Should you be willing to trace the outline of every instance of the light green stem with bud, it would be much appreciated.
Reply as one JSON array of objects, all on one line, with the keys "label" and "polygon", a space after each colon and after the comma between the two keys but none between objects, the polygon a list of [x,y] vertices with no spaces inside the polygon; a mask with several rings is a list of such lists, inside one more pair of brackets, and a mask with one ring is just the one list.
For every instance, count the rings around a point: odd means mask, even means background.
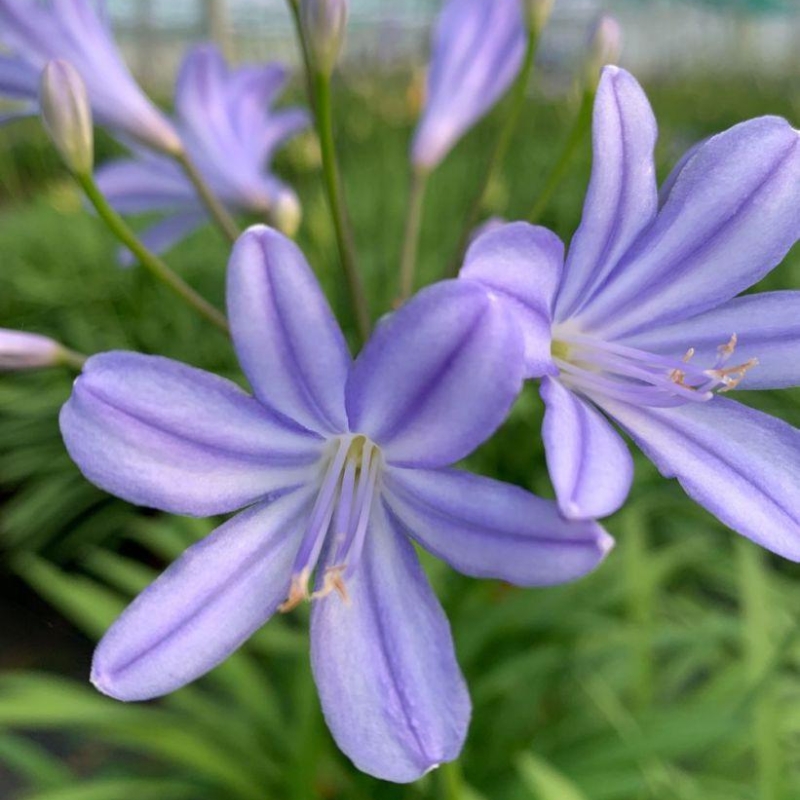
[{"label": "light green stem with bud", "polygon": [[212,219],[226,238],[232,243],[236,241],[241,232],[236,222],[207,183],[185,150],[182,150],[174,155],[175,160],[181,167],[195,189],[198,196]]},{"label": "light green stem with bud", "polygon": [[225,316],[192,288],[144,245],[123,219],[110,205],[98,187],[90,173],[75,174],[76,179],[101,218],[120,242],[132,252],[146,270],[168,287],[201,315],[218,328],[226,333],[230,331]]},{"label": "light green stem with bud", "polygon": [[366,293],[361,274],[358,268],[353,238],[336,154],[333,127],[331,80],[332,67],[326,70],[318,68],[305,33],[299,0],[287,0],[293,18],[305,68],[309,103],[314,114],[321,150],[324,186],[332,219],[340,260],[347,284],[350,301],[359,336],[363,342],[368,338],[371,325]]}]

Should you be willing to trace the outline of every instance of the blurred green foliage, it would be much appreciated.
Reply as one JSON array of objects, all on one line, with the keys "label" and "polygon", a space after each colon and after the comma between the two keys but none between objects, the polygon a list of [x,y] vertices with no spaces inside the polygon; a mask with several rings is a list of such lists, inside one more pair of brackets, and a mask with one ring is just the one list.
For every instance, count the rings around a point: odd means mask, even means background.
[{"label": "blurred green foliage", "polygon": [[[524,590],[464,578],[426,556],[425,563],[450,618],[476,710],[461,765],[466,786],[447,795],[454,774],[438,772],[409,788],[382,784],[356,772],[337,751],[323,724],[308,666],[305,610],[273,620],[242,650],[207,678],[157,703],[128,706],[101,697],[84,681],[31,671],[0,675],[0,764],[21,786],[14,800],[306,800],[313,798],[411,800],[456,796],[468,800],[792,800],[800,796],[800,568],[764,553],[726,530],[639,457],[636,488],[625,510],[607,522],[620,545],[601,569],[582,582],[549,590]],[[83,205],[32,121],[0,132],[0,325],[47,333],[86,353],[122,347],[163,354],[239,379],[229,342],[137,270],[115,266],[116,245]],[[214,523],[143,514],[89,486],[69,462],[58,435],[56,412],[69,393],[71,376],[55,371],[0,379],[0,541],[5,565],[81,632],[95,641],[127,601],[185,548],[212,529]],[[407,186],[406,150],[413,117],[413,94],[403,82],[369,81],[342,86],[338,97],[340,148],[358,244],[376,317],[392,306]],[[659,159],[662,175],[690,143],[747,117],[774,112],[800,122],[800,100],[790,84],[737,82],[647,86],[661,124]],[[478,186],[501,109],[461,144],[432,181],[422,239],[421,277],[436,280],[453,255],[463,219]],[[575,106],[534,98],[503,173],[490,192],[491,210],[515,219],[530,210]],[[471,468],[550,494],[538,433],[541,409],[535,389],[528,388],[503,429],[468,460]],[[296,185],[306,208],[300,242],[346,324],[346,302],[339,278],[333,237],[316,171],[314,140],[301,139],[282,157],[278,170]],[[222,305],[226,246],[213,230],[205,230],[173,250],[168,259],[185,278],[214,301]],[[578,222],[589,167],[588,143],[542,221],[567,238]],[[800,393],[783,392],[758,397],[761,406],[800,425]],[[771,287],[800,287],[800,253],[795,251],[765,283]]]}]

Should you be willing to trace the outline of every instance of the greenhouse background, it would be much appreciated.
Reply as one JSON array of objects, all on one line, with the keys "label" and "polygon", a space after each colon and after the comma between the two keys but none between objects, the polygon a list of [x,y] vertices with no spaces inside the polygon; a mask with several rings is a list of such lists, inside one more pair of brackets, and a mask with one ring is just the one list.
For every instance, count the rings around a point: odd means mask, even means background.
[{"label": "greenhouse background", "polygon": [[[558,0],[543,46],[541,60],[554,68],[570,63],[585,41],[587,28],[601,11],[611,12],[620,20],[625,34],[624,64],[641,75],[675,77],[696,71],[709,72],[741,71],[776,74],[797,69],[800,64],[800,2],[794,0],[640,0]],[[210,34],[240,59],[295,58],[291,24],[285,12],[285,0],[179,0],[165,4],[152,0],[110,0],[109,10],[131,59],[145,82],[157,85],[170,80],[183,42]],[[376,61],[388,66],[421,58],[427,45],[427,31],[439,4],[436,0],[354,0],[352,10],[347,57],[350,62]],[[654,29],[660,32],[656,39],[647,33]]]},{"label": "greenhouse background", "polygon": [[[602,522],[618,543],[602,567],[574,584],[530,589],[464,576],[428,554],[422,563],[447,614],[474,705],[456,788],[443,768],[405,787],[360,774],[326,729],[308,661],[310,603],[275,617],[218,669],[186,688],[150,704],[120,703],[99,694],[88,681],[94,648],[124,606],[187,548],[209,534],[218,522],[143,511],[92,486],[68,457],[56,419],[76,380],[71,368],[0,374],[0,800],[797,800],[800,796],[800,565],[762,549],[719,522],[636,451],[636,482],[625,507]],[[431,283],[458,266],[475,217],[536,220],[568,243],[579,225],[592,161],[587,41],[600,13],[618,18],[624,40],[620,62],[639,79],[659,123],[655,173],[662,182],[689,147],[748,119],[774,114],[800,126],[800,0],[555,0],[504,161],[487,170],[510,113],[510,94],[464,136],[431,178],[421,225],[417,284]],[[86,354],[122,349],[162,355],[242,382],[229,341],[139,267],[119,269],[120,243],[93,212],[35,116],[0,126],[0,327],[44,334]],[[344,62],[333,78],[336,147],[374,322],[395,306],[410,187],[409,146],[422,109],[431,25],[444,0],[352,0]],[[213,38],[235,63],[281,60],[294,67],[278,108],[307,104],[294,29],[284,0],[87,0],[106,7],[128,65],[154,99],[170,115],[174,110],[174,77],[187,47]],[[296,192],[303,206],[297,239],[355,347],[356,338],[321,174],[323,160],[318,134],[305,130],[279,151],[269,169]],[[461,466],[552,498],[540,431],[543,411],[537,388],[528,384],[505,424]],[[164,252],[166,264],[217,307],[223,308],[230,246],[221,233],[208,224]],[[738,399],[800,428],[800,389],[734,393]],[[800,290],[800,245],[757,289]],[[124,155],[126,141],[97,126],[94,153],[99,168]],[[159,212],[125,215],[135,232],[145,231]],[[261,210],[240,213],[241,226],[267,220]]]}]

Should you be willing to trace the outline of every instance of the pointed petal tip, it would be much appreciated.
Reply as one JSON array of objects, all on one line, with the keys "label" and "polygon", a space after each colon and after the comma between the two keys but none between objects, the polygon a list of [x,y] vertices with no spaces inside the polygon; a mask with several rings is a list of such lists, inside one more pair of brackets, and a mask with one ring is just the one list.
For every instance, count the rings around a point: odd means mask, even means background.
[{"label": "pointed petal tip", "polygon": [[606,531],[601,526],[598,538],[598,546],[602,556],[604,558],[616,547],[616,540]]},{"label": "pointed petal tip", "polygon": [[99,648],[93,660],[90,676],[90,682],[100,693],[110,698],[123,702],[128,702],[140,699],[132,696],[121,688],[115,678],[114,671],[101,663]]},{"label": "pointed petal tip", "polygon": [[[579,502],[572,500],[567,500],[563,501],[558,501],[559,513],[569,522],[590,522],[594,520],[593,515],[584,510]],[[604,560],[616,545],[616,541],[595,519],[594,523],[595,531],[595,542],[600,559],[600,561]]]},{"label": "pointed petal tip", "polygon": [[563,517],[568,520],[573,521],[585,519],[586,517],[578,503],[573,500],[563,500],[559,499],[558,502],[559,510]]},{"label": "pointed petal tip", "polygon": [[421,778],[426,776],[432,773],[438,769],[442,766],[444,762],[437,762],[430,765],[419,777]]}]

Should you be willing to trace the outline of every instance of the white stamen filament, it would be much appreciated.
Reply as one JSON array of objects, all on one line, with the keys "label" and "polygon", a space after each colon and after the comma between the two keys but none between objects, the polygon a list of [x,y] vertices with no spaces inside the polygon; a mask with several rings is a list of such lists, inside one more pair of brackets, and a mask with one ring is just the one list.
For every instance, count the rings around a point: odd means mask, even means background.
[{"label": "white stamen filament", "polygon": [[[295,560],[289,597],[279,610],[289,611],[305,600],[323,598],[335,591],[347,602],[348,598],[344,577],[346,573],[351,576],[359,560],[365,539],[382,460],[379,449],[363,435],[349,435],[341,438],[338,448],[328,467],[306,532]],[[314,594],[309,594],[308,586],[327,542],[328,557],[322,585]]]}]

